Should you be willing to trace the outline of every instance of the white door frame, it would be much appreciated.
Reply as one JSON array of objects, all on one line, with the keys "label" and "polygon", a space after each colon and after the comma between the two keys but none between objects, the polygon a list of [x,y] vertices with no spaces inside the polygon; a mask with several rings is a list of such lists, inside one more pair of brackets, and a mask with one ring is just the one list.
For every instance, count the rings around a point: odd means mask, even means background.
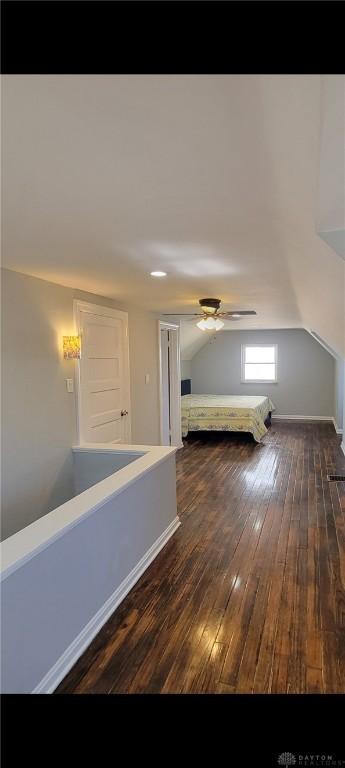
[{"label": "white door frame", "polygon": [[[80,316],[80,311],[88,311],[97,315],[121,319],[124,323],[126,343],[124,353],[124,375],[126,395],[126,404],[123,405],[128,412],[126,419],[126,427],[125,432],[126,438],[125,442],[131,444],[131,419],[130,396],[130,375],[129,354],[128,331],[128,313],[123,311],[100,305],[74,299],[73,304],[74,325],[76,334],[81,335]],[[81,393],[80,370],[80,363],[78,359],[77,363],[75,380],[76,400],[77,434],[78,443],[81,444],[80,406]],[[81,355],[82,353],[82,338],[81,340]]]},{"label": "white door frame", "polygon": [[160,424],[160,444],[163,444],[163,398],[162,375],[162,359],[161,336],[161,330],[167,330],[172,331],[169,360],[170,382],[170,407],[171,429],[171,444],[179,448],[183,447],[181,428],[181,386],[180,363],[180,325],[158,320],[158,337],[159,359],[159,402]]}]

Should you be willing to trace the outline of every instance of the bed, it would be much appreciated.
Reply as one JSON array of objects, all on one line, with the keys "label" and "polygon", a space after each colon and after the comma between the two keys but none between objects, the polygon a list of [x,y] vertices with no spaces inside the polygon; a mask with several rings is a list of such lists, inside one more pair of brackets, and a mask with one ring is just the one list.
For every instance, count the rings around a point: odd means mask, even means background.
[{"label": "bed", "polygon": [[267,426],[270,422],[271,412],[276,409],[268,396],[209,395],[191,394],[181,394],[181,407],[182,437],[186,437],[188,432],[199,431],[223,431],[248,432],[252,434],[256,442],[260,442],[262,438],[267,432]]}]

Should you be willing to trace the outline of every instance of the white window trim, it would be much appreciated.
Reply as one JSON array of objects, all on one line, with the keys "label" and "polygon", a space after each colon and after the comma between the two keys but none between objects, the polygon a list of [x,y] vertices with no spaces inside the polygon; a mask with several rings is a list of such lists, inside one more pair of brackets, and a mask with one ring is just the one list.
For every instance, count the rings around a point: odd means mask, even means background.
[{"label": "white window trim", "polygon": [[[241,345],[241,383],[246,384],[278,384],[278,344],[267,343],[263,344],[248,343]],[[275,351],[275,369],[276,375],[275,379],[245,379],[245,349],[250,346],[251,347],[274,347]]]}]

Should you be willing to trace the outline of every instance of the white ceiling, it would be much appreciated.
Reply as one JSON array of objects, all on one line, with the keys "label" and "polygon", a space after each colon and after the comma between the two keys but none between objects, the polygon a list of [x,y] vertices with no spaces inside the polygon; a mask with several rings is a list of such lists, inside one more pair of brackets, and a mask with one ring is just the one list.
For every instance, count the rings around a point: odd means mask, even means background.
[{"label": "white ceiling", "polygon": [[[257,310],[257,317],[228,326],[239,328],[306,327],[315,330],[335,349],[345,353],[344,308],[345,262],[316,234],[315,221],[319,158],[320,110],[320,76],[16,76],[2,77],[3,123],[3,265],[11,269],[139,305],[158,313],[197,311],[198,299],[204,296],[221,297],[224,308]],[[155,268],[169,272],[165,280],[154,280],[147,274]]]}]

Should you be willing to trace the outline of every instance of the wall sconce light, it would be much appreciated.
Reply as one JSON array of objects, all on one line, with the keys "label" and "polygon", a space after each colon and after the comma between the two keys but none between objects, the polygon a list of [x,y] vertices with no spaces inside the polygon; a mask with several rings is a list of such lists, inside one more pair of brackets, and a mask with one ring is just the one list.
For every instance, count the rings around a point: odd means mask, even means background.
[{"label": "wall sconce light", "polygon": [[81,355],[81,351],[80,338],[79,336],[63,336],[63,349],[64,359],[80,359]]}]

